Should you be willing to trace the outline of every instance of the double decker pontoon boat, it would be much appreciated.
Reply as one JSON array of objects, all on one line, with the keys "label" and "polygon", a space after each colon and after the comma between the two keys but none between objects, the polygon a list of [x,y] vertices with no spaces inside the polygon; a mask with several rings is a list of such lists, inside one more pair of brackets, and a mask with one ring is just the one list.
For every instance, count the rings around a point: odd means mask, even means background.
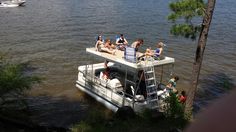
[{"label": "double decker pontoon boat", "polygon": [[[78,67],[78,79],[76,82],[76,86],[81,90],[85,92],[103,104],[108,108],[115,112],[121,107],[126,106],[130,106],[135,112],[139,112],[147,108],[150,109],[154,109],[158,111],[163,111],[162,107],[164,104],[164,100],[168,93],[164,90],[165,84],[169,79],[172,72],[175,60],[170,57],[164,57],[164,59],[159,60],[147,59],[143,61],[137,61],[137,56],[139,56],[143,53],[135,52],[134,48],[128,48],[124,51],[117,50],[115,55],[110,54],[103,52],[96,51],[96,48],[86,48],[86,53],[93,55],[92,60],[98,61],[98,58],[103,59],[109,61],[108,66],[110,69],[110,79],[106,80],[101,77],[102,72],[105,70],[104,63],[92,63],[84,65]],[[145,84],[144,88],[141,87],[140,82],[141,79],[139,74],[140,70],[145,78]],[[145,89],[145,95],[140,93],[141,89]]]}]

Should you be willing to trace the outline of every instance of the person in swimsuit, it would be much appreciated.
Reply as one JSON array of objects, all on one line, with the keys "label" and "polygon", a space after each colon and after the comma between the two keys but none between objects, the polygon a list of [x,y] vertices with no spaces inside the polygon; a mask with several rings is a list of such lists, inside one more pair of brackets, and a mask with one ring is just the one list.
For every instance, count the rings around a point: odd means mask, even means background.
[{"label": "person in swimsuit", "polygon": [[112,50],[116,48],[114,44],[112,44],[110,39],[106,39],[105,42],[105,44],[104,44],[106,48],[110,49],[111,50]]},{"label": "person in swimsuit", "polygon": [[96,51],[101,51],[101,48],[100,50],[101,46],[99,46],[104,44],[104,43],[101,35],[100,34],[97,38],[97,40],[95,46]]},{"label": "person in swimsuit", "polygon": [[155,60],[159,60],[163,52],[163,48],[164,44],[161,42],[160,41],[157,45],[157,46],[156,50],[152,51],[154,50],[151,50],[151,48],[148,48],[145,53],[146,56],[149,56],[154,57]]},{"label": "person in swimsuit", "polygon": [[98,36],[97,41],[95,46],[96,50],[96,51],[110,53],[108,54],[113,54],[114,55],[116,51],[112,49],[112,47],[110,39],[106,39],[105,44],[104,44],[102,40],[102,36]]},{"label": "person in swimsuit", "polygon": [[136,49],[134,50],[137,52],[140,46],[143,45],[144,42],[143,39],[138,39],[132,43],[131,47]]}]

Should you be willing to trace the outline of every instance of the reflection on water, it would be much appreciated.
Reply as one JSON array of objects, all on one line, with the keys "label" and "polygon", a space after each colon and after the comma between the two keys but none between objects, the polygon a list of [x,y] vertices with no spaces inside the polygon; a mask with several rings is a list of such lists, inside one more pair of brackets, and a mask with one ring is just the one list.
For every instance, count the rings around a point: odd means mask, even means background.
[{"label": "reflection on water", "polygon": [[[146,0],[144,3],[143,0],[115,0],[72,0],[68,1],[60,0],[32,0],[27,2],[25,7],[19,8],[0,8],[0,51],[3,52],[9,51],[15,61],[29,62],[35,67],[37,67],[36,74],[45,78],[43,83],[31,90],[29,101],[33,109],[37,111],[37,114],[33,115],[33,119],[40,122],[48,122],[50,125],[50,120],[57,120],[57,118],[51,118],[59,115],[62,110],[66,116],[60,117],[66,121],[69,117],[76,120],[77,116],[74,117],[71,113],[83,110],[79,103],[81,99],[78,91],[75,87],[75,82],[77,75],[77,66],[87,63],[88,59],[85,53],[84,49],[90,46],[94,46],[95,36],[102,33],[106,38],[110,38],[114,41],[116,35],[120,33],[124,33],[130,43],[137,38],[144,38],[144,46],[140,49],[143,51],[148,47],[155,47],[156,42],[161,40],[167,45],[164,50],[165,55],[176,58],[175,73],[181,77],[177,87],[186,89],[190,87],[189,83],[194,55],[196,46],[196,42],[182,38],[176,38],[169,34],[169,29],[171,25],[165,17],[169,14],[168,5],[169,1],[163,0]],[[236,4],[236,0],[217,1],[215,12],[210,31],[201,72],[199,89],[201,91],[209,88],[212,94],[223,92],[217,88],[211,88],[208,81],[218,84],[223,83],[221,78],[217,76],[222,76],[235,86],[236,73],[235,46],[236,27],[235,25],[236,17],[232,17],[236,13],[236,9],[232,6]],[[212,99],[203,95],[198,98],[198,104],[203,104],[208,99]],[[64,100],[73,100],[69,103],[66,101],[59,105],[55,103],[54,99]],[[62,107],[71,105],[76,107]],[[44,108],[45,102],[48,108]],[[33,107],[38,104],[41,107]]]},{"label": "reflection on water", "polygon": [[234,88],[233,79],[228,77],[225,73],[217,72],[213,74],[204,75],[199,81],[200,83],[200,89],[198,90],[196,102],[194,108],[195,111],[197,111],[199,110],[201,106],[206,105],[212,100],[213,100],[217,97],[221,97],[222,96],[230,90]]},{"label": "reflection on water", "polygon": [[85,117],[85,114],[87,114],[88,105],[83,104],[78,101],[73,101],[69,100],[65,97],[56,97],[42,96],[39,96],[35,97],[30,97],[28,98],[29,106],[32,116],[31,117],[34,121],[35,122],[42,126],[52,125],[58,127],[65,126],[69,126],[73,124],[71,123],[75,123],[78,122]]}]

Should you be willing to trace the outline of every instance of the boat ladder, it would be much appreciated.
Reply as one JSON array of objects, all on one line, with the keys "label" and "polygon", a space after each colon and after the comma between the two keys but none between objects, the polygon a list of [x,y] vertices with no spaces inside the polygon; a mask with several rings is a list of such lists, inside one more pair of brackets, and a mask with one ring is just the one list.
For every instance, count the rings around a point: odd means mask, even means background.
[{"label": "boat ladder", "polygon": [[157,87],[156,79],[155,75],[155,71],[153,63],[153,60],[146,60],[145,63],[145,67],[144,65],[143,70],[144,74],[143,74],[145,78],[146,91],[147,97],[147,103],[148,103],[150,108],[153,109],[158,108],[159,105],[158,104]]}]

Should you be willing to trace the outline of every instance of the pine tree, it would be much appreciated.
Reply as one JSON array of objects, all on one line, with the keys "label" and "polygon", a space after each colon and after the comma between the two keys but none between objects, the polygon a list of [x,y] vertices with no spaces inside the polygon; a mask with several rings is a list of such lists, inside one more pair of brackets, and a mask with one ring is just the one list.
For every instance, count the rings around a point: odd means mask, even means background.
[{"label": "pine tree", "polygon": [[[179,0],[176,2],[170,3],[170,9],[174,12],[168,16],[168,19],[175,23],[172,27],[171,29],[171,33],[178,36],[183,36],[187,38],[192,38],[190,39],[195,40],[198,33],[200,33],[199,35],[198,42],[195,55],[192,72],[192,76],[191,80],[192,85],[193,86],[188,89],[188,97],[186,103],[185,112],[188,113],[192,112],[193,101],[194,101],[196,91],[202,62],[207,40],[209,30],[214,10],[216,0],[208,0],[207,5],[206,3],[205,5],[203,0]],[[192,19],[197,17],[198,18],[203,18],[202,23],[203,24],[199,25],[195,23],[193,23]],[[182,21],[183,23],[180,22]]]}]

